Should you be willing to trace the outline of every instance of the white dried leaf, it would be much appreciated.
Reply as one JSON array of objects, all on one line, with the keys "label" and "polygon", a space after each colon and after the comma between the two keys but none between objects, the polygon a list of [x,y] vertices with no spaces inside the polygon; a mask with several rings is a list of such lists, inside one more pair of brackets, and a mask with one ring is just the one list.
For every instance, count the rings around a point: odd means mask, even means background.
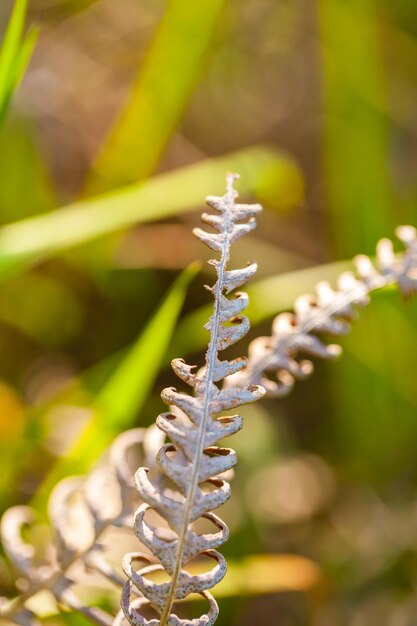
[{"label": "white dried leaf", "polygon": [[84,486],[84,496],[93,518],[96,533],[109,523],[119,519],[122,514],[123,509],[122,492],[122,487],[108,454],[104,456],[87,477]]},{"label": "white dried leaf", "polygon": [[63,567],[77,555],[82,554],[93,545],[95,538],[94,520],[85,500],[83,491],[85,478],[77,476],[73,476],[61,480],[52,491],[48,504],[48,510],[54,533],[57,546],[57,560]]},{"label": "white dried leaf", "polygon": [[[217,350],[221,351],[226,349],[230,346],[237,342],[246,335],[249,330],[250,326],[248,318],[244,316],[237,316],[230,320],[233,325],[225,327],[223,325],[218,326],[217,339]],[[213,326],[213,319],[211,318],[209,325],[209,329],[212,330]]]},{"label": "white dried leaf", "polygon": [[41,622],[37,618],[33,612],[28,609],[22,609],[16,613],[13,617],[13,622],[22,626],[41,626]]},{"label": "white dried leaf", "polygon": [[[70,567],[73,573],[81,573],[85,566],[122,587],[124,581],[106,560],[102,545],[98,541],[101,533],[111,526],[132,525],[134,502],[139,500],[134,484],[129,456],[132,449],[139,451],[139,461],[146,461],[146,452],[153,457],[163,442],[165,435],[156,428],[148,430],[135,429],[122,434],[114,441],[109,451],[86,479],[79,477],[70,477],[58,483],[49,500],[49,514],[56,546],[49,544],[42,563],[42,556],[35,546],[25,540],[22,534],[24,527],[35,523],[35,512],[29,507],[13,507],[4,513],[1,524],[2,543],[5,551],[20,573],[19,586],[25,598],[29,598],[43,589],[50,591],[59,603],[79,612],[95,623],[104,626],[111,626],[113,619],[101,610],[83,605],[71,590],[73,582],[66,574]],[[32,613],[21,609],[19,598],[5,599],[1,601],[0,614],[6,619],[22,625],[39,626]]]},{"label": "white dried leaf", "polygon": [[235,289],[239,288],[247,282],[253,277],[257,270],[257,263],[252,263],[244,268],[233,270],[226,270],[224,273],[222,282],[223,286],[223,292],[228,294]]},{"label": "white dried leaf", "polygon": [[223,246],[224,240],[221,234],[218,235],[207,232],[199,228],[194,228],[193,232],[201,241],[212,249],[216,251],[221,251]]},{"label": "white dried leaf", "polygon": [[[353,260],[356,270],[356,275],[351,272],[344,272],[337,281],[337,289],[333,289],[327,282],[319,282],[314,295],[305,295],[296,299],[293,314],[283,313],[276,317],[273,324],[271,337],[256,338],[249,347],[249,358],[247,367],[230,378],[228,384],[240,385],[249,384],[259,384],[265,387],[269,396],[283,396],[289,393],[296,379],[302,379],[314,369],[312,363],[301,358],[305,354],[325,359],[333,359],[341,353],[340,345],[326,345],[315,333],[326,333],[336,336],[344,335],[350,328],[350,324],[356,317],[355,307],[365,307],[370,301],[370,292],[395,283],[406,298],[417,292],[417,239],[416,228],[409,226],[400,226],[395,232],[404,245],[406,251],[395,255],[392,242],[383,238],[377,245],[376,264],[366,255],[358,255]],[[275,379],[270,378],[273,371]]]},{"label": "white dried leaf", "polygon": [[19,571],[29,576],[31,576],[36,569],[34,565],[35,547],[23,540],[22,533],[24,526],[32,524],[35,520],[35,513],[32,508],[25,506],[15,506],[8,509],[3,515],[1,522],[1,538],[3,547],[8,557]]},{"label": "white dried leaf", "polygon": [[[249,320],[241,314],[248,304],[247,295],[239,293],[229,300],[226,295],[246,282],[256,272],[256,264],[237,270],[227,270],[230,245],[256,226],[255,217],[261,206],[235,205],[236,192],[233,187],[234,175],[228,175],[226,196],[208,198],[207,203],[217,211],[218,215],[203,214],[202,219],[216,230],[217,235],[195,228],[196,236],[213,249],[221,252],[221,260],[210,260],[217,273],[217,280],[213,287],[208,287],[215,299],[214,313],[205,327],[211,333],[205,366],[195,373],[193,368],[180,359],[175,359],[172,364],[174,372],[194,390],[194,395],[183,394],[172,387],[164,389],[161,395],[163,401],[171,407],[171,412],[162,414],[157,419],[157,426],[170,439],[170,443],[161,446],[156,458],[161,473],[169,479],[169,487],[143,466],[135,474],[136,485],[143,502],[135,514],[135,531],[138,538],[153,554],[158,561],[154,563],[140,553],[126,555],[123,566],[129,579],[122,594],[122,612],[116,618],[115,625],[123,624],[123,615],[130,624],[149,626],[207,626],[214,623],[218,609],[208,590],[223,578],[226,570],[225,560],[216,550],[228,537],[228,527],[211,512],[226,502],[231,494],[230,486],[223,476],[237,463],[233,449],[216,447],[218,441],[240,429],[242,424],[241,416],[216,417],[219,413],[258,399],[264,395],[264,389],[257,385],[219,389],[218,383],[245,367],[246,360],[221,361],[218,353],[238,341],[249,329]],[[187,597],[189,593],[200,593],[209,600],[210,609],[205,615],[192,620],[180,619],[171,611],[174,601]],[[199,554],[215,559],[214,569],[199,575],[190,575],[183,567]],[[160,616],[159,620],[145,619],[140,610],[145,601],[130,601],[133,588],[142,594]],[[166,537],[162,528],[152,526],[145,519],[146,512],[153,508],[168,523],[172,536]],[[214,532],[197,535],[190,525],[202,516],[212,523]],[[150,574],[164,569],[172,577],[169,582],[158,583],[151,579]]]}]

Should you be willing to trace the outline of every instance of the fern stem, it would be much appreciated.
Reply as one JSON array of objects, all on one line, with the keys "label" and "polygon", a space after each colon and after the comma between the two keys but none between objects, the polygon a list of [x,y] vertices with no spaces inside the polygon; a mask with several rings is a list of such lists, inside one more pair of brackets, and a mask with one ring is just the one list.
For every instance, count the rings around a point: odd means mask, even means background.
[{"label": "fern stem", "polygon": [[[326,346],[314,333],[327,333],[335,335],[342,335],[348,330],[354,314],[354,305],[363,306],[368,304],[368,296],[375,291],[391,285],[397,285],[406,298],[417,291],[417,232],[412,226],[402,226],[395,231],[405,246],[405,251],[399,254],[394,254],[392,243],[385,238],[377,244],[376,264],[362,254],[353,261],[357,267],[356,275],[349,272],[341,275],[338,282],[338,288],[335,292],[325,285],[325,295],[323,299],[321,290],[323,284],[318,285],[314,296],[304,296],[296,301],[293,314],[283,313],[277,316],[274,321],[272,336],[255,339],[249,346],[249,358],[247,367],[229,382],[233,384],[263,384],[269,396],[278,397],[288,394],[297,378],[303,378],[314,369],[311,361],[301,361],[299,354],[303,352],[320,358],[331,358],[338,355],[341,349],[338,345]],[[278,379],[278,384],[268,378],[268,374],[275,371]],[[342,283],[345,277],[356,283],[351,286]]]},{"label": "fern stem", "polygon": [[[63,579],[65,579],[67,573],[71,567],[77,561],[86,559],[91,549],[82,555],[76,554],[67,561],[62,569],[52,573],[49,579],[33,583],[27,590],[21,593],[18,597],[11,599],[8,604],[0,607],[0,619],[12,619],[15,614],[24,606],[26,602],[40,591],[48,588],[59,602],[63,598],[56,592],[56,588]],[[91,546],[95,545],[110,524],[103,524],[101,528],[98,528]],[[104,622],[99,620],[94,611],[84,614],[93,622],[103,626]],[[65,603],[68,604],[67,599],[65,599]],[[75,610],[80,611],[80,607]],[[109,626],[107,622],[105,626]]]},{"label": "fern stem", "polygon": [[[324,309],[321,309],[319,314],[313,318],[299,325],[298,331],[290,336],[285,337],[280,341],[279,352],[284,353],[291,341],[293,341],[295,335],[302,336],[310,333],[320,327],[322,323],[340,311],[348,304],[353,304],[359,298],[379,289],[395,283],[395,275],[393,272],[389,275],[383,277],[377,276],[372,284],[368,283],[367,285],[363,284],[343,294],[334,302]],[[271,354],[266,354],[251,366],[251,378],[256,378],[266,370],[271,360]]]},{"label": "fern stem", "polygon": [[[201,219],[216,231],[216,234],[196,227],[193,232],[206,245],[215,251],[221,258],[208,261],[215,266],[217,279],[212,287],[208,287],[214,298],[213,313],[205,327],[210,333],[204,368],[194,375],[193,366],[180,359],[173,359],[172,367],[178,377],[193,388],[193,395],[179,391],[174,387],[165,388],[161,394],[162,401],[170,407],[170,412],[158,415],[156,424],[172,443],[163,444],[156,456],[156,463],[164,479],[157,481],[147,467],[139,467],[135,475],[135,484],[143,503],[136,511],[134,525],[135,535],[152,553],[159,563],[138,552],[127,553],[123,560],[123,568],[127,578],[121,597],[121,609],[114,624],[121,625],[125,617],[131,625],[184,626],[194,624],[213,626],[218,616],[218,606],[210,591],[226,574],[226,559],[216,550],[229,536],[227,525],[212,512],[228,500],[232,489],[222,474],[234,466],[237,460],[234,450],[215,445],[226,437],[235,433],[242,427],[242,418],[238,415],[215,417],[226,411],[261,398],[266,390],[257,385],[222,388],[221,383],[246,365],[246,359],[221,360],[218,353],[240,340],[249,330],[249,319],[241,314],[248,304],[247,294],[235,290],[247,282],[256,271],[256,263],[237,269],[227,270],[231,245],[256,227],[256,217],[262,206],[235,203],[237,193],[232,185],[237,175],[228,174],[225,196],[209,196],[206,201],[216,214],[203,213]],[[197,620],[182,619],[170,611],[177,600],[182,600],[192,593],[198,593],[209,603],[209,610]],[[184,567],[198,555],[204,555],[216,561],[216,566],[201,574],[191,574]],[[144,519],[148,509],[155,510],[175,533],[175,539],[168,539],[158,533],[159,527]],[[214,525],[215,533],[199,533],[192,527],[193,521],[204,517]],[[140,612],[145,604],[150,604],[161,617],[157,620],[149,620]],[[149,575],[157,571],[166,571],[170,577],[170,582],[155,582]],[[130,602],[133,586],[144,596],[144,602]],[[202,486],[207,482],[215,488],[206,493]],[[147,564],[138,569],[138,561]],[[233,298],[226,297],[234,291]]]},{"label": "fern stem", "polygon": [[208,349],[206,355],[206,371],[204,379],[204,390],[205,394],[202,419],[200,423],[195,456],[193,462],[192,478],[187,496],[183,524],[179,538],[175,567],[171,579],[171,583],[165,607],[160,620],[160,626],[165,626],[171,612],[175,599],[176,588],[182,565],[183,554],[188,528],[190,524],[192,509],[198,483],[198,477],[204,444],[204,437],[207,423],[210,418],[209,405],[211,398],[215,361],[218,354],[217,348],[218,332],[220,325],[220,299],[223,287],[224,274],[230,254],[230,229],[232,225],[231,218],[231,212],[234,200],[234,194],[233,183],[237,176],[229,173],[227,179],[227,196],[225,216],[225,239],[218,271],[218,276],[214,293],[214,308],[212,328]]}]

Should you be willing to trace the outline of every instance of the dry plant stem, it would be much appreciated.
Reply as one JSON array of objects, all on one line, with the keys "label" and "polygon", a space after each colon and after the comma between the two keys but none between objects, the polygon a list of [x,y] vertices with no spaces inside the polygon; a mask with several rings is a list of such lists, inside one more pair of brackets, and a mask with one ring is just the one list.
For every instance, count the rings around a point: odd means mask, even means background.
[{"label": "dry plant stem", "polygon": [[[282,338],[277,346],[276,353],[285,353],[296,336],[301,337],[312,332],[318,328],[329,318],[341,311],[347,305],[353,304],[357,299],[368,295],[369,292],[378,290],[395,282],[394,276],[387,277],[376,276],[372,281],[372,279],[346,293],[343,293],[333,304],[318,312],[316,316],[303,323],[300,323],[296,332],[290,336]],[[250,380],[258,379],[262,374],[270,368],[272,359],[271,354],[266,354],[247,363],[250,370]],[[285,395],[286,391],[284,389],[282,395]]]},{"label": "dry plant stem", "polygon": [[198,476],[202,454],[207,421],[210,417],[209,406],[211,399],[211,390],[214,383],[213,375],[215,362],[218,355],[217,345],[220,322],[220,298],[222,294],[226,266],[230,256],[230,230],[232,225],[231,218],[231,211],[234,203],[235,193],[233,188],[234,176],[230,175],[227,178],[227,188],[225,220],[225,237],[214,295],[215,302],[212,320],[212,330],[206,358],[205,391],[203,414],[199,429],[196,453],[193,463],[192,478],[187,496],[187,502],[182,530],[179,538],[175,569],[171,579],[171,585],[165,608],[160,621],[160,626],[165,626],[170,614],[175,598],[176,587],[182,564],[185,539],[191,519],[191,512],[198,483]]},{"label": "dry plant stem", "polygon": [[[61,570],[54,572],[51,576],[31,585],[29,589],[10,601],[7,605],[0,607],[0,618],[13,620],[13,616],[19,611],[30,598],[43,589],[49,589],[55,597],[58,602],[62,602],[71,608],[81,612],[92,621],[102,626],[109,626],[112,622],[111,620],[104,621],[102,616],[94,611],[81,606],[76,601],[74,596],[65,591],[63,583],[72,584],[73,581],[67,578],[66,574],[72,565],[81,558],[84,560],[88,557],[89,551],[84,555],[75,555],[67,561]],[[94,545],[99,539],[108,526],[104,525],[97,533],[94,538]],[[71,604],[67,601],[71,598]]]},{"label": "dry plant stem", "polygon": [[[123,624],[124,616],[133,626],[212,626],[218,615],[217,603],[208,591],[224,577],[226,570],[225,558],[216,550],[228,537],[228,527],[213,511],[229,500],[231,489],[223,474],[236,463],[236,454],[229,448],[218,448],[217,442],[238,431],[242,425],[241,416],[217,417],[221,413],[264,396],[264,388],[255,385],[221,388],[222,381],[245,366],[245,359],[220,360],[219,353],[242,338],[249,329],[249,320],[241,314],[249,302],[246,294],[237,291],[232,299],[226,296],[245,283],[256,272],[256,263],[242,269],[227,270],[231,244],[252,230],[256,224],[255,215],[261,210],[259,205],[235,204],[236,193],[233,186],[236,176],[228,174],[226,193],[223,197],[210,197],[206,200],[218,215],[203,213],[202,220],[212,226],[217,233],[211,233],[196,228],[194,232],[201,241],[220,254],[220,260],[210,260],[216,269],[217,279],[213,287],[208,287],[214,297],[214,311],[205,327],[211,333],[204,367],[195,374],[191,371],[195,368],[176,358],[171,365],[179,378],[193,388],[195,395],[179,392],[174,388],[164,389],[161,395],[164,402],[171,407],[171,412],[160,415],[156,423],[172,442],[161,447],[157,455],[158,473],[149,474],[147,468],[139,468],[135,476],[137,488],[144,503],[136,512],[134,526],[137,537],[153,554],[158,563],[141,553],[126,554],[122,566],[129,579],[123,589],[121,601],[122,610],[114,621],[115,626]],[[208,601],[210,607],[207,613],[193,620],[182,619],[172,612],[174,601],[185,599],[190,593],[198,593]],[[183,568],[196,556],[205,556],[217,562],[214,568],[202,574],[192,575]],[[154,510],[168,523],[169,531],[144,519],[148,509]],[[215,532],[199,534],[191,524],[204,517],[215,528]],[[149,574],[164,570],[170,577],[169,582],[154,582]],[[141,612],[147,603],[159,614],[159,619],[146,619]],[[131,593],[134,587],[144,595],[143,599],[131,601]],[[145,562],[146,566],[137,569],[136,562]],[[212,487],[209,491],[203,489],[206,482]]]},{"label": "dry plant stem", "polygon": [[[232,383],[263,384],[269,397],[282,397],[290,392],[296,379],[303,379],[313,371],[312,362],[305,360],[298,360],[299,354],[303,352],[321,358],[334,358],[340,354],[341,348],[337,345],[325,345],[312,332],[322,332],[338,335],[346,334],[350,327],[350,323],[355,317],[354,305],[363,306],[369,304],[369,293],[391,285],[397,285],[404,296],[408,297],[417,291],[417,243],[416,230],[410,226],[402,226],[397,229],[397,235],[406,247],[405,252],[395,255],[391,241],[386,239],[381,240],[377,246],[377,258],[376,267],[366,255],[360,255],[354,259],[356,274],[347,271],[341,275],[338,282],[338,290],[333,291],[328,283],[324,282],[318,284],[315,296],[303,296],[297,299],[294,314],[284,313],[277,316],[273,324],[273,333],[271,337],[260,337],[250,343],[248,365],[243,371],[232,377]],[[267,376],[275,372],[278,382],[274,381]]]},{"label": "dry plant stem", "polygon": [[[31,555],[32,545],[20,542],[19,534],[23,523],[31,523],[36,515],[30,507],[13,507],[4,514],[2,521],[2,534],[3,544],[7,553],[28,582],[28,588],[15,598],[0,604],[0,617],[21,624],[20,615],[23,609],[26,617],[31,614],[24,606],[27,601],[41,590],[48,589],[54,596],[57,602],[82,614],[94,623],[104,626],[110,626],[114,620],[109,615],[97,608],[84,606],[70,588],[75,582],[68,577],[69,569],[77,562],[83,563],[90,569],[99,572],[106,578],[120,587],[124,582],[98,552],[100,539],[109,527],[130,527],[132,514],[132,495],[136,493],[127,459],[128,450],[132,447],[145,444],[151,451],[152,456],[161,443],[161,437],[157,436],[156,440],[153,432],[138,428],[125,432],[114,440],[109,453],[110,461],[104,465],[106,473],[100,482],[109,480],[109,471],[114,484],[107,495],[114,500],[115,514],[101,516],[102,493],[98,494],[101,472],[100,467],[94,470],[85,481],[72,477],[59,482],[51,495],[49,507],[51,523],[56,535],[55,547],[58,559],[57,563],[48,563],[42,566],[42,571],[34,569]],[[62,519],[68,512],[68,502],[65,506],[65,498],[72,494],[79,494],[90,511],[92,535],[88,546],[82,550],[74,550],[68,541]],[[84,533],[87,529],[81,524],[80,532]]]}]

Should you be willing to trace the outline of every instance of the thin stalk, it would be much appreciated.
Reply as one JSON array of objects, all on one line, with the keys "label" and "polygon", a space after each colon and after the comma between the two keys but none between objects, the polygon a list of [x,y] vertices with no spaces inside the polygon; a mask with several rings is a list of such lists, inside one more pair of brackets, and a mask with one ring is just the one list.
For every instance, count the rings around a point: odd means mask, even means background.
[{"label": "thin stalk", "polygon": [[175,598],[176,587],[182,566],[183,553],[188,529],[190,524],[192,509],[197,488],[200,463],[203,452],[206,425],[210,417],[209,406],[211,399],[211,390],[214,383],[213,378],[215,363],[218,352],[216,348],[220,323],[220,307],[224,273],[229,259],[231,215],[234,199],[233,183],[236,177],[230,173],[227,177],[227,198],[225,216],[225,236],[214,294],[214,312],[212,318],[210,339],[206,357],[206,371],[204,379],[204,394],[203,416],[200,423],[195,456],[193,460],[192,476],[190,486],[187,494],[183,525],[179,537],[175,566],[172,576],[166,604],[160,620],[160,626],[165,626],[170,615]]},{"label": "thin stalk", "polygon": [[[34,583],[27,590],[17,597],[12,599],[5,605],[0,607],[0,619],[12,619],[18,610],[24,607],[25,603],[36,594],[40,591],[45,589],[49,589],[55,597],[58,602],[63,600],[63,595],[55,593],[56,587],[62,580],[66,578],[66,574],[72,565],[79,560],[85,560],[102,535],[109,525],[108,523],[103,523],[97,530],[95,534],[94,539],[90,547],[85,554],[75,554],[70,558],[66,562],[61,570],[53,572],[49,579]],[[92,621],[103,626],[103,622],[97,620],[94,611],[88,611],[85,615]],[[117,524],[117,519],[112,524]]]},{"label": "thin stalk", "polygon": [[[320,326],[325,321],[344,308],[346,305],[354,303],[358,297],[367,295],[369,293],[385,287],[396,282],[396,273],[393,271],[384,275],[377,275],[368,280],[364,279],[362,284],[344,293],[334,302],[327,307],[323,309],[314,317],[299,325],[297,331],[279,340],[279,347],[276,347],[271,350],[274,354],[277,352],[284,353],[288,343],[293,341],[295,335],[303,336],[310,333]],[[250,377],[256,377],[268,368],[271,358],[271,354],[266,354],[253,366]]]}]

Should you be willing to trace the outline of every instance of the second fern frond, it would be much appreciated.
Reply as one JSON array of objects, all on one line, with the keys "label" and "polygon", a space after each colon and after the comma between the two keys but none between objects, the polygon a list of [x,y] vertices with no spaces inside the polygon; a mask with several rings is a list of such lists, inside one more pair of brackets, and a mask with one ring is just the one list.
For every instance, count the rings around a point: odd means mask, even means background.
[{"label": "second fern frond", "polygon": [[270,397],[281,397],[287,395],[292,389],[296,379],[304,379],[313,371],[313,363],[300,356],[305,354],[324,359],[333,359],[341,353],[341,347],[336,344],[325,344],[316,334],[323,333],[338,336],[345,334],[356,316],[355,306],[366,306],[370,300],[370,293],[389,285],[397,285],[404,297],[408,297],[417,291],[417,238],[416,229],[411,226],[397,227],[396,234],[405,247],[405,252],[398,254],[394,253],[392,242],[388,238],[378,241],[375,264],[366,255],[359,255],[353,260],[357,273],[345,272],[338,278],[337,289],[333,289],[328,282],[322,281],[317,285],[315,295],[302,295],[295,301],[294,312],[280,313],[273,321],[271,336],[256,338],[249,346],[248,366],[232,379],[232,384],[262,384]]}]

